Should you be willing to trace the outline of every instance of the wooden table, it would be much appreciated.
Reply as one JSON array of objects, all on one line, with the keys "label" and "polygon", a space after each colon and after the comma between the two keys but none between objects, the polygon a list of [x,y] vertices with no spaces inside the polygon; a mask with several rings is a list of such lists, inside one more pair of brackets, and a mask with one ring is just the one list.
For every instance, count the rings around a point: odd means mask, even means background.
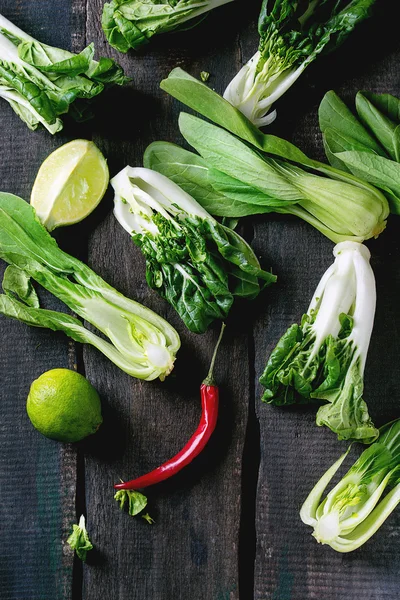
[{"label": "wooden table", "polygon": [[[400,542],[399,537],[400,511],[395,512],[365,548],[345,556],[317,544],[299,518],[299,507],[313,484],[345,447],[330,431],[315,426],[314,408],[280,410],[261,403],[258,379],[267,357],[280,335],[304,313],[318,280],[332,260],[332,243],[306,224],[295,219],[276,217],[244,220],[240,228],[266,266],[279,275],[279,282],[250,304],[238,303],[230,316],[216,371],[221,387],[222,405],[217,429],[205,452],[177,478],[148,491],[150,513],[156,521],[152,526],[121,511],[113,498],[113,482],[144,473],[178,451],[196,427],[200,412],[198,385],[206,373],[219,326],[200,336],[188,333],[173,310],[145,285],[143,259],[113,216],[111,191],[92,216],[79,225],[55,232],[62,248],[84,260],[117,289],[164,315],[178,330],[183,340],[174,373],[166,382],[142,382],[127,376],[95,350],[73,343],[61,334],[32,328],[1,317],[0,374],[1,405],[0,508],[1,546],[0,597],[4,600],[288,600],[393,600],[399,597]],[[211,72],[209,84],[220,92],[257,46],[256,22],[260,1],[239,0],[214,12],[202,25],[186,33],[161,36],[141,52],[120,56],[108,46],[100,28],[101,0],[0,0],[0,12],[42,42],[78,51],[94,40],[97,54],[117,58],[134,81],[126,87],[111,90],[97,101],[94,120],[84,125],[68,125],[55,137],[44,131],[30,132],[4,101],[0,101],[1,145],[1,189],[28,198],[39,165],[51,151],[75,137],[93,139],[107,157],[112,175],[127,164],[139,166],[147,143],[159,139],[182,143],[176,121],[182,106],[159,90],[159,82],[178,64],[197,77],[202,70]],[[350,102],[359,88],[400,95],[398,19],[387,17],[384,0],[379,1],[374,19],[362,25],[339,51],[315,62],[279,104],[279,117],[269,131],[295,141],[310,156],[324,160],[317,120],[317,107],[324,93],[332,88]],[[391,217],[386,231],[376,240],[368,243],[377,280],[378,304],[365,381],[365,398],[377,425],[399,416],[400,341],[398,217]],[[57,367],[75,368],[91,381],[102,397],[104,424],[96,436],[76,445],[63,445],[45,438],[34,430],[24,410],[30,383],[45,370]],[[86,514],[89,533],[95,546],[85,566],[76,559],[66,542],[71,526],[82,512]],[[61,309],[61,303],[43,292],[44,306]]]}]

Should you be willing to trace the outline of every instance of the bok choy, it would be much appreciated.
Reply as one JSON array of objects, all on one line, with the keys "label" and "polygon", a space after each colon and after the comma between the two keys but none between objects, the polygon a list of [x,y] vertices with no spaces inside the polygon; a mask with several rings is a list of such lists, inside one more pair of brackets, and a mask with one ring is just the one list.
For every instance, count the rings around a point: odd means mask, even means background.
[{"label": "bok choy", "polygon": [[33,130],[42,126],[54,135],[64,127],[60,117],[68,112],[77,120],[83,120],[91,116],[87,101],[98,95],[108,86],[112,84],[122,85],[128,81],[119,65],[109,58],[100,58],[99,61],[94,60],[94,44],[90,45],[77,55],[65,50],[43,44],[27,34],[0,14],[0,96],[7,100],[18,116]]},{"label": "bok choy", "polygon": [[335,260],[322,277],[316,289],[307,312],[302,318],[300,325],[293,324],[282,337],[271,354],[260,382],[264,388],[263,401],[280,406],[295,403],[306,403],[316,399],[328,401],[317,410],[316,425],[325,425],[338,435],[338,439],[355,439],[369,444],[379,435],[373,424],[363,397],[363,376],[375,313],[376,295],[374,274],[369,263],[370,253],[364,245],[353,242],[343,242],[334,247]]},{"label": "bok choy", "polygon": [[257,296],[261,288],[260,283],[267,285],[275,281],[276,277],[270,273],[262,270],[254,253],[244,239],[231,229],[220,224],[188,194],[163,175],[146,168],[133,168],[128,166],[110,180],[115,192],[115,216],[126,231],[131,234],[133,242],[140,248],[146,259],[146,279],[150,287],[156,290],[174,307],[189,330],[199,334],[205,332],[212,320],[225,318],[229,312],[235,296],[251,299]]},{"label": "bok choy", "polygon": [[[125,372],[140,379],[152,380],[158,377],[162,380],[171,372],[180,343],[178,334],[169,323],[142,305],[127,298],[118,292],[82,262],[62,251],[55,241],[36,217],[34,209],[20,197],[0,192],[0,258],[9,263],[4,276],[3,288],[5,293],[0,295],[0,313],[31,325],[64,332],[75,341],[93,345]],[[104,338],[86,328],[82,322],[69,314],[40,308],[36,295],[30,283],[30,277],[62,301],[75,313],[102,332]]]},{"label": "bok choy", "polygon": [[355,115],[333,91],[329,91],[325,95],[319,107],[319,122],[322,133],[326,155],[330,163],[335,167],[351,173],[380,188],[387,198],[392,213],[400,215],[400,99],[388,94],[375,94],[368,92],[358,92],[355,99]]},{"label": "bok choy", "polygon": [[224,97],[244,114],[259,128],[271,123],[276,118],[276,110],[270,112],[272,105],[293,85],[309,64],[313,62],[319,54],[335,50],[350,34],[356,25],[368,17],[375,0],[308,0],[304,2],[296,0],[263,0],[258,23],[258,29],[260,37],[259,49],[251,59],[245,64],[229,84],[224,93]]},{"label": "bok choy", "polygon": [[304,523],[313,527],[313,535],[319,543],[328,545],[338,552],[346,553],[357,549],[372,537],[400,502],[400,421],[399,419],[380,428],[379,439],[362,453],[358,459],[333,489],[321,500],[325,490],[349,453],[350,448],[330,467],[313,488],[301,508],[300,517]]},{"label": "bok choy", "polygon": [[232,1],[233,0],[113,0],[104,4],[102,19],[102,28],[110,45],[119,51],[125,53],[131,48],[136,49],[149,41],[154,35],[180,29],[187,29],[193,27],[203,19],[210,10]]},{"label": "bok choy", "polygon": [[[384,230],[389,212],[387,201],[380,191],[354,177],[311,162],[293,145],[274,137],[275,146],[287,160],[282,159],[277,153],[269,155],[249,146],[227,131],[186,113],[181,113],[179,120],[180,131],[189,144],[196,149],[200,157],[171,144],[158,142],[147,147],[144,158],[145,166],[156,170],[168,176],[181,186],[216,216],[236,217],[253,214],[273,212],[296,215],[315,227],[335,243],[347,240],[360,241],[377,236]],[[293,157],[297,157],[306,168],[293,163]]]}]

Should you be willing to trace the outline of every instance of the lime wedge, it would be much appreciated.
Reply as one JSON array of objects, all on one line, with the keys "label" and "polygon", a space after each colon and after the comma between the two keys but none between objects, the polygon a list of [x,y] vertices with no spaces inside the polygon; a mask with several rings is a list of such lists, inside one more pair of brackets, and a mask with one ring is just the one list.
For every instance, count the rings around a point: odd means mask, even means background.
[{"label": "lime wedge", "polygon": [[109,173],[106,159],[94,143],[87,140],[77,139],[63,145],[49,155],[42,164],[37,174],[32,190],[30,203],[35,209],[39,219],[50,232],[57,227],[71,225],[81,221],[95,209],[106,192],[109,180]]}]

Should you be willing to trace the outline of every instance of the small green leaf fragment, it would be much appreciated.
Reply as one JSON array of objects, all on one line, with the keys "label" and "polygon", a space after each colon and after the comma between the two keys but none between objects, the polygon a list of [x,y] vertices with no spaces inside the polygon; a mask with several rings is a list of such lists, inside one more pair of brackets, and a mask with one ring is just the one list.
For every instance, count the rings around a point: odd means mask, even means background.
[{"label": "small green leaf fragment", "polygon": [[81,560],[85,562],[87,556],[87,552],[93,549],[93,546],[89,538],[86,528],[85,523],[85,519],[84,515],[81,515],[78,525],[73,524],[73,530],[70,536],[68,537],[67,542]]},{"label": "small green leaf fragment", "polygon": [[200,74],[201,81],[206,82],[207,82],[210,76],[210,73],[206,71],[201,71]]},{"label": "small green leaf fragment", "polygon": [[32,284],[30,276],[22,270],[11,264],[5,269],[2,285],[4,292],[9,296],[21,300],[26,305],[35,308],[39,308],[39,300],[36,292]]},{"label": "small green leaf fragment", "polygon": [[135,516],[141,512],[146,507],[147,503],[147,497],[140,493],[134,490],[118,490],[113,498],[120,504],[120,509],[123,510],[126,504],[128,507],[128,512],[131,516]]},{"label": "small green leaf fragment", "polygon": [[155,522],[153,518],[147,513],[146,513],[142,515],[142,518],[146,520],[149,524],[153,524]]}]

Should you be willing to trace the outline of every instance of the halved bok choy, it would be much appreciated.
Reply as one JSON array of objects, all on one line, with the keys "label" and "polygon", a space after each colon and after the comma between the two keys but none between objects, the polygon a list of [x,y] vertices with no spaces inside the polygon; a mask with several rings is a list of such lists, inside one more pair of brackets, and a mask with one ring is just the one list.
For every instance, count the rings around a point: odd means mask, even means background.
[{"label": "halved bok choy", "polygon": [[380,428],[380,438],[365,450],[345,475],[321,501],[324,492],[348,455],[350,448],[327,470],[311,491],[301,508],[300,517],[304,523],[313,527],[313,535],[319,543],[328,545],[338,552],[346,553],[357,549],[370,539],[381,526],[400,502],[400,418]]},{"label": "halved bok choy", "polygon": [[[0,313],[31,325],[63,332],[76,341],[93,345],[122,370],[135,377],[146,380],[163,379],[171,372],[180,343],[178,334],[168,322],[144,306],[124,296],[107,283],[84,263],[62,251],[38,219],[33,208],[20,197],[0,192],[0,257],[11,265],[6,270],[3,283],[4,294],[0,294]],[[29,278],[34,280],[66,304],[71,310],[100,331],[104,337],[98,335],[84,326],[80,320],[69,314],[40,308],[37,296]]]}]

